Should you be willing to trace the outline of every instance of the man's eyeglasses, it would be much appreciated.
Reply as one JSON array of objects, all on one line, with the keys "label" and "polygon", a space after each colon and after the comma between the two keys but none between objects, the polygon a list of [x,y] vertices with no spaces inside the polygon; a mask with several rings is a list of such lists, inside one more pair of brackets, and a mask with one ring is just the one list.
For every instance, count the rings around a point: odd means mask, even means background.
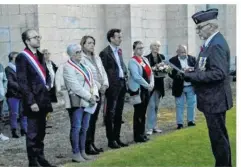
[{"label": "man's eyeglasses", "polygon": [[37,39],[41,40],[43,38],[40,36],[36,36],[28,38],[29,40],[32,39]]},{"label": "man's eyeglasses", "polygon": [[200,25],[196,27],[196,30],[200,30],[204,28],[206,26],[210,24],[211,23],[208,23],[202,26]]}]

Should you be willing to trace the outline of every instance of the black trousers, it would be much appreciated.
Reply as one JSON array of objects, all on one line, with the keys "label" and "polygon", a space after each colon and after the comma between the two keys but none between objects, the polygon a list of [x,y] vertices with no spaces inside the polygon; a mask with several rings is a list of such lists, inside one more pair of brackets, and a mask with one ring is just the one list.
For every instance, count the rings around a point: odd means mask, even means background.
[{"label": "black trousers", "polygon": [[124,105],[125,96],[126,90],[125,81],[123,80],[121,80],[121,87],[118,89],[120,90],[117,94],[116,96],[111,95],[111,93],[109,92],[106,98],[107,98],[107,102],[105,119],[106,131],[106,135],[109,142],[111,141],[118,140],[120,137],[121,126],[123,109]]},{"label": "black trousers", "polygon": [[142,87],[140,95],[142,102],[139,104],[134,105],[134,111],[133,122],[133,126],[134,140],[144,136],[145,134],[145,128],[146,116],[146,112],[150,96],[147,90],[144,90]]},{"label": "black trousers", "polygon": [[101,95],[99,92],[100,96],[100,100],[98,101],[96,111],[95,111],[93,115],[92,113],[89,123],[89,127],[87,131],[86,144],[89,144],[94,143],[95,139],[96,121],[97,123],[99,112],[101,107],[101,103],[102,99],[101,100]]},{"label": "black trousers", "polygon": [[44,143],[46,124],[46,116],[45,112],[40,110],[38,114],[35,115],[37,116],[28,116],[27,119],[28,125],[27,130],[26,141],[27,153],[30,164],[31,162],[36,160],[36,158],[39,159],[43,159],[44,157]]},{"label": "black trousers", "polygon": [[209,132],[209,136],[211,144],[213,154],[216,160],[215,167],[230,167],[232,166],[231,157],[231,152],[229,138],[228,133],[226,127],[226,112],[224,112],[220,113],[212,114],[204,113],[206,120]]}]

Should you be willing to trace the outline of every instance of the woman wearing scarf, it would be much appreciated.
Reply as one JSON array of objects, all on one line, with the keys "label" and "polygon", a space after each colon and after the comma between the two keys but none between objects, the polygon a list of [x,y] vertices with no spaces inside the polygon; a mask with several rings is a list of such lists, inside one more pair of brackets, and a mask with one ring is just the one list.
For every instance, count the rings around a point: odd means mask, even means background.
[{"label": "woman wearing scarf", "polygon": [[89,126],[87,133],[86,144],[86,153],[92,155],[99,154],[99,152],[103,152],[103,148],[97,148],[94,143],[95,139],[95,134],[96,124],[101,106],[101,99],[105,94],[106,89],[109,87],[109,84],[106,72],[104,68],[101,60],[99,56],[94,55],[95,39],[91,36],[84,36],[81,40],[80,44],[82,48],[83,51],[81,52],[82,56],[82,62],[90,68],[93,74],[93,77],[96,85],[99,91],[100,99],[97,103],[98,103],[95,113],[91,116]]},{"label": "woman wearing scarf", "polygon": [[130,72],[130,77],[128,83],[129,90],[128,90],[130,94],[130,102],[133,104],[134,108],[134,118],[133,122],[134,140],[136,142],[145,142],[149,140],[146,135],[145,132],[145,121],[146,111],[150,96],[150,92],[151,92],[154,86],[154,77],[150,66],[148,60],[144,57],[142,57],[143,53],[143,48],[144,50],[143,43],[140,41],[135,41],[133,45],[134,55],[130,60],[128,66],[128,68]]},{"label": "woman wearing scarf", "polygon": [[17,81],[16,73],[16,69],[15,60],[18,54],[17,52],[12,52],[8,55],[9,61],[8,65],[5,70],[8,81],[8,87],[6,96],[10,110],[10,124],[12,132],[12,137],[15,138],[19,138],[18,134],[17,133],[18,124],[17,121],[18,115],[20,119],[20,123],[21,131],[20,129],[21,136],[24,136],[26,134],[27,130],[27,117],[23,115],[22,110],[23,112],[21,98],[22,98],[21,91]]},{"label": "woman wearing scarf", "polygon": [[72,161],[79,162],[92,159],[86,155],[85,149],[86,135],[89,124],[89,122],[91,115],[94,111],[97,105],[96,102],[99,98],[97,85],[96,87],[91,70],[81,62],[82,55],[81,54],[82,50],[80,45],[76,44],[70,44],[67,49],[67,54],[71,57],[66,63],[63,68],[63,76],[65,84],[69,94],[71,107],[72,108],[68,109],[71,124],[70,137],[73,155],[72,157]]}]

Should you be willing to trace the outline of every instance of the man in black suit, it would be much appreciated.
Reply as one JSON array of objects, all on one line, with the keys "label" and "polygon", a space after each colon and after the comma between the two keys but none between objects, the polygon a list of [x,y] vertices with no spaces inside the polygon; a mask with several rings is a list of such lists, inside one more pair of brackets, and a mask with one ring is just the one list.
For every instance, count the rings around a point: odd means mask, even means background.
[{"label": "man in black suit", "polygon": [[[187,116],[188,126],[195,126],[194,120],[195,116],[196,98],[196,96],[194,92],[192,84],[189,82],[185,82],[183,77],[182,76],[177,70],[173,69],[171,74],[168,75],[173,79],[172,90],[172,94],[175,98],[176,108],[176,117],[177,129],[179,129],[183,128],[183,116],[185,103],[185,99],[186,97],[187,109]],[[183,70],[189,68],[194,68],[196,61],[195,57],[192,56],[187,54],[187,47],[184,45],[179,45],[177,51],[177,55],[171,58],[169,61],[181,70]]]},{"label": "man in black suit", "polygon": [[205,40],[204,46],[202,48],[198,58],[197,63],[195,67],[195,71],[190,73],[186,72],[184,76],[186,81],[190,81],[194,84],[197,97],[197,106],[200,111],[203,112],[207,123],[212,149],[216,162],[215,167],[232,167],[231,158],[231,152],[229,138],[228,133],[226,127],[226,111],[232,108],[233,104],[232,100],[232,96],[229,78],[230,56],[230,52],[229,47],[226,41],[223,36],[218,30],[218,24],[217,19],[218,13],[218,9],[208,9],[210,10],[197,12],[192,17],[196,25],[196,29],[197,33],[202,40]]},{"label": "man in black suit", "polygon": [[27,128],[26,142],[27,152],[29,162],[29,166],[53,166],[45,159],[44,152],[44,142],[46,123],[46,117],[47,113],[53,111],[48,91],[50,89],[51,83],[50,76],[45,63],[44,56],[37,50],[40,46],[40,41],[41,37],[34,29],[29,29],[22,33],[22,40],[26,47],[23,51],[19,53],[16,59],[16,71],[18,83],[23,96],[23,111],[27,118],[28,127]]},{"label": "man in black suit", "polygon": [[120,29],[110,29],[107,34],[107,38],[109,45],[104,50],[100,52],[100,56],[108,77],[109,83],[109,87],[106,91],[107,104],[106,109],[105,121],[107,138],[108,138],[108,146],[115,149],[120,147],[129,146],[120,140],[120,136],[122,117],[123,108],[124,104],[126,89],[127,69],[124,63],[122,55],[122,51],[119,47],[122,41],[122,35]]}]

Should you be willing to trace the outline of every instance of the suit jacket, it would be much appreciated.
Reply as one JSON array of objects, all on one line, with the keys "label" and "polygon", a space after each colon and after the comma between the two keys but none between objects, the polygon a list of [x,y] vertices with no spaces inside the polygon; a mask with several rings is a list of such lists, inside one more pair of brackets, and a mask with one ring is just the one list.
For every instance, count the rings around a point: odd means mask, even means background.
[{"label": "suit jacket", "polygon": [[16,73],[11,67],[7,66],[5,69],[5,72],[8,80],[8,84],[7,88],[8,87],[6,95],[7,98],[16,98],[21,99],[22,95],[21,94],[21,90],[17,81],[17,78]]},{"label": "suit jacket", "polygon": [[[115,56],[110,46],[107,46],[104,50],[100,52],[100,55],[99,55],[102,61],[104,67],[107,74],[108,79],[109,83],[109,87],[106,91],[106,95],[108,96],[109,95],[116,96],[121,89],[121,84],[119,76],[119,68],[115,58]],[[122,55],[120,55],[120,60],[122,68],[124,73],[125,79],[129,78],[128,77],[127,69],[124,63]]]},{"label": "suit jacket", "polygon": [[[173,79],[172,88],[172,95],[176,97],[180,97],[182,94],[184,86],[184,79],[177,78],[176,76],[177,74],[177,70],[173,69],[171,74],[168,75]],[[177,55],[173,57],[169,60],[169,61],[180,69],[182,68],[181,65],[181,64],[178,58],[178,55]],[[188,65],[188,66],[193,67],[195,67],[196,62],[196,58],[190,55],[188,55],[188,61],[187,59]]]},{"label": "suit jacket", "polygon": [[[153,91],[156,90],[158,90],[160,92],[160,96],[164,97],[165,93],[164,86],[164,77],[158,78],[154,77],[154,87]],[[150,55],[145,56],[148,60],[150,64],[151,67],[155,66],[157,64],[162,62],[162,60],[165,60],[165,56],[161,54],[159,54],[157,55],[158,59],[157,63],[154,62],[154,59],[152,53],[148,54]]]},{"label": "suit jacket", "polygon": [[[23,96],[23,100],[24,114],[28,116],[35,116],[39,114],[46,114],[47,112],[51,112],[53,111],[50,99],[48,90],[41,80],[41,78],[37,72],[27,59],[23,53],[19,53],[16,59],[16,70],[17,80],[19,84],[20,89]],[[48,70],[45,63],[44,56],[43,54],[38,51],[37,50],[38,59],[40,63],[43,67],[46,72],[46,85],[51,86],[50,77]],[[31,108],[29,107],[36,102],[40,109],[40,112],[32,112]]]},{"label": "suit jacket", "polygon": [[185,74],[185,78],[189,79],[194,84],[197,97],[197,106],[200,111],[207,113],[219,113],[224,112],[230,109],[233,105],[232,100],[232,96],[229,78],[230,54],[229,46],[221,33],[217,33],[212,39],[209,43],[199,54],[198,60],[195,68],[195,72]]},{"label": "suit jacket", "polygon": [[[130,72],[130,76],[128,82],[128,87],[132,92],[136,92],[140,87],[141,86],[142,86],[148,90],[149,84],[143,77],[143,68],[135,59],[131,58],[129,61],[128,66],[128,68]],[[154,77],[152,72],[151,71],[150,84],[150,85],[154,86]],[[150,66],[149,62],[148,62],[147,58],[143,57],[143,60]]]},{"label": "suit jacket", "polygon": [[[77,69],[73,68],[68,62],[64,64],[63,69],[63,76],[65,84],[69,94],[75,94],[81,97],[80,106],[83,107],[89,107],[89,101],[91,97],[91,93],[90,92],[91,88],[90,87],[87,83],[85,79],[84,75],[77,71]],[[93,90],[93,94],[98,97],[99,97],[98,89],[94,81],[93,79],[93,81]],[[87,66],[83,66],[86,68],[90,71],[90,70]],[[68,101],[67,103],[69,103]]]}]

